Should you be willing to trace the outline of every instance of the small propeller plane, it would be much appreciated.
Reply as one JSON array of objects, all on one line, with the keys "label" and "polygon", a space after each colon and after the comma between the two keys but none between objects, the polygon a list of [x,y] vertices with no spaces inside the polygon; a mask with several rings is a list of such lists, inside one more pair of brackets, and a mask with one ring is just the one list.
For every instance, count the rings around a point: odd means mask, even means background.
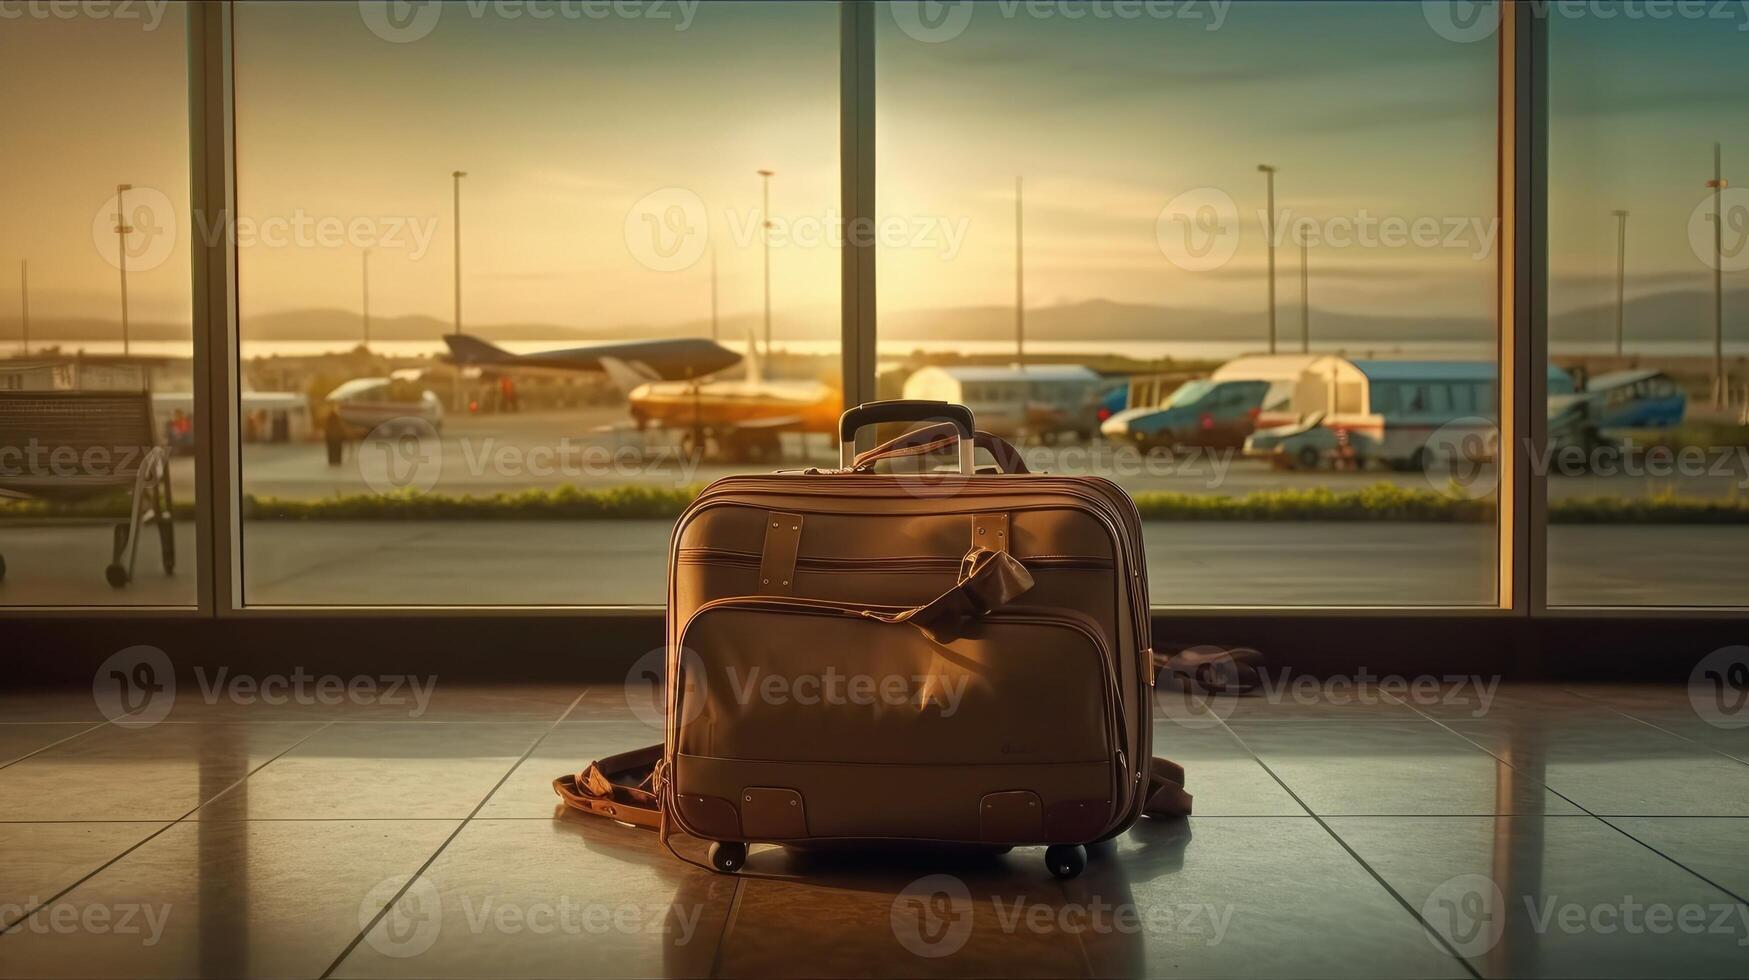
[{"label": "small propeller plane", "polygon": [[[763,365],[751,340],[747,357],[703,338],[681,338],[606,344],[522,354],[512,353],[477,337],[453,333],[444,337],[453,364],[484,371],[601,372],[626,395],[632,420],[640,431],[653,428],[679,431],[683,450],[730,462],[770,462],[782,456],[782,432],[835,432],[842,399],[836,388],[815,380],[765,380]],[[742,380],[711,377],[745,360],[747,374]]]}]

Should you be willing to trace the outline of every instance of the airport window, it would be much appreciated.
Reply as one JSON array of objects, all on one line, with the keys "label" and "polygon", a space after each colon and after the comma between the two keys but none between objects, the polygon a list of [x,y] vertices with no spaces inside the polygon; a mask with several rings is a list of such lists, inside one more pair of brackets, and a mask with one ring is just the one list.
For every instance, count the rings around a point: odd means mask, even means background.
[{"label": "airport window", "polygon": [[185,24],[182,4],[143,4],[117,16],[39,15],[17,8],[0,26],[0,256],[0,606],[194,606],[197,601],[195,538],[194,396],[190,244],[199,229],[190,221]]},{"label": "airport window", "polygon": [[[877,204],[883,221],[904,224],[912,233],[883,242],[877,257],[879,389],[887,396],[915,393],[927,374],[1051,378],[1060,398],[970,398],[981,425],[1017,444],[1033,470],[1108,474],[1133,494],[1145,518],[1153,602],[1166,605],[1495,604],[1497,556],[1492,487],[1454,488],[1443,469],[1419,470],[1426,432],[1362,410],[1373,366],[1459,359],[1495,369],[1496,46],[1442,38],[1417,4],[1247,3],[1198,16],[1042,17],[1037,8],[966,4],[930,18],[915,4],[883,4],[876,10]],[[1401,521],[1398,509],[1354,507],[1380,484],[1452,519]],[[1296,393],[1281,409],[1262,403],[1274,383]],[[1155,378],[1171,404],[1145,394]]]},{"label": "airport window", "polygon": [[665,559],[672,519],[698,486],[725,473],[835,462],[837,440],[828,434],[841,409],[837,227],[839,11],[834,3],[628,5],[638,16],[513,16],[515,5],[412,4],[406,18],[378,16],[395,4],[248,3],[234,9],[241,398],[244,600],[248,605],[659,604],[665,601]]},{"label": "airport window", "polygon": [[1549,19],[1548,358],[1574,378],[1573,389],[1549,397],[1550,449],[1547,465],[1549,603],[1566,606],[1742,605],[1749,592],[1749,525],[1742,518],[1749,477],[1749,204],[1749,140],[1737,94],[1749,83],[1749,42],[1740,11],[1712,5],[1654,18],[1609,18],[1572,9]]},{"label": "airport window", "polygon": [[[670,519],[715,476],[836,462],[832,425],[843,403],[841,240],[840,164],[843,22],[840,4],[823,2],[627,6],[635,15],[526,17],[503,5],[258,2],[232,6],[237,210],[233,228],[212,229],[189,208],[187,4],[143,5],[134,16],[19,16],[0,31],[0,132],[0,503],[0,606],[196,606],[194,525],[212,499],[239,498],[242,606],[660,605]],[[1060,18],[1034,6],[873,4],[876,302],[874,396],[963,400],[1036,471],[1106,474],[1136,497],[1150,545],[1152,600],[1161,605],[1498,605],[1498,433],[1499,245],[1496,33],[1451,29],[1421,5],[1302,2]],[[1529,458],[1549,606],[1741,605],[1749,465],[1748,190],[1731,175],[1749,151],[1728,97],[1749,79],[1738,20],[1696,9],[1638,18],[1610,5],[1539,7],[1548,45],[1546,202],[1547,252],[1547,446]],[[235,335],[214,342],[237,366],[236,480],[197,500],[200,440],[190,254],[224,230],[236,244]]]}]

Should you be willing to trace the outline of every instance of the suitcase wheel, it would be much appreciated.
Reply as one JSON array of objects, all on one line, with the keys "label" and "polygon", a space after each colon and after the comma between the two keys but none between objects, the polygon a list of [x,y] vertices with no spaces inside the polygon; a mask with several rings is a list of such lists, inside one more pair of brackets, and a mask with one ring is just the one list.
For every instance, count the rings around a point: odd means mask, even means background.
[{"label": "suitcase wheel", "polygon": [[1047,866],[1052,874],[1059,879],[1071,879],[1076,877],[1084,870],[1086,862],[1085,851],[1081,845],[1066,844],[1050,845],[1046,850],[1045,858]]},{"label": "suitcase wheel", "polygon": [[738,872],[744,865],[747,853],[747,844],[738,842],[713,842],[710,846],[708,854],[709,861],[713,869],[720,873],[730,874]]}]

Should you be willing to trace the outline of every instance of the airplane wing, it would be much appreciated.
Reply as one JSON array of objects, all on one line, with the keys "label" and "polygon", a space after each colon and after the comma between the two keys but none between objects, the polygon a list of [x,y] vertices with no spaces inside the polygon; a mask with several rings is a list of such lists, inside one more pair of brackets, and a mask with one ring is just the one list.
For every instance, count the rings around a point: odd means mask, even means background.
[{"label": "airplane wing", "polygon": [[661,380],[656,372],[641,362],[629,363],[618,358],[605,356],[598,359],[601,367],[615,387],[623,393],[628,394],[640,385],[647,382]]},{"label": "airplane wing", "polygon": [[673,338],[603,344],[522,354],[515,354],[479,338],[462,334],[448,334],[442,337],[450,352],[450,361],[461,366],[484,366],[549,370],[603,372],[613,378],[616,369],[608,367],[607,361],[612,360],[631,368],[643,380],[682,380],[703,378],[740,362],[742,356],[713,341],[701,338]]}]

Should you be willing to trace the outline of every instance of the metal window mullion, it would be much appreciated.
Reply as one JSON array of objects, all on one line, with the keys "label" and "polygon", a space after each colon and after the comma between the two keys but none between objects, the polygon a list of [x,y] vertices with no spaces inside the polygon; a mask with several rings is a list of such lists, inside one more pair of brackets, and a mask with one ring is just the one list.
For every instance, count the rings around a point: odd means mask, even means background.
[{"label": "metal window mullion", "polygon": [[240,571],[241,540],[238,513],[238,465],[235,442],[238,378],[236,314],[236,252],[231,220],[235,212],[235,174],[232,54],[232,4],[228,0],[188,5],[188,51],[192,300],[194,339],[197,579],[202,613],[223,616],[241,607]]},{"label": "metal window mullion", "polygon": [[876,334],[875,247],[869,235],[847,233],[854,229],[873,227],[875,215],[874,4],[863,0],[843,0],[840,5],[840,176],[841,212],[846,232],[841,255],[841,357],[844,401],[847,408],[874,399]]},{"label": "metal window mullion", "polygon": [[1506,232],[1500,237],[1499,272],[1500,373],[1499,598],[1501,605],[1521,615],[1535,615],[1546,609],[1546,477],[1535,464],[1547,447],[1546,240],[1547,132],[1546,19],[1538,4],[1524,0],[1507,0],[1501,7],[1499,74],[1499,215]]}]

